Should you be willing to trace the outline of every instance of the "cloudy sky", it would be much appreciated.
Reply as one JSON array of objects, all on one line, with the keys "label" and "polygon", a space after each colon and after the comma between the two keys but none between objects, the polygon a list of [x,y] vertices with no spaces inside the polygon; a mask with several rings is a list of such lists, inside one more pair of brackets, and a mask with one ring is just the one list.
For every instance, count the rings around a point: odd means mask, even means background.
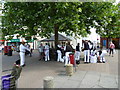
[{"label": "cloudy sky", "polygon": [[116,0],[116,3],[120,2],[120,0]]}]

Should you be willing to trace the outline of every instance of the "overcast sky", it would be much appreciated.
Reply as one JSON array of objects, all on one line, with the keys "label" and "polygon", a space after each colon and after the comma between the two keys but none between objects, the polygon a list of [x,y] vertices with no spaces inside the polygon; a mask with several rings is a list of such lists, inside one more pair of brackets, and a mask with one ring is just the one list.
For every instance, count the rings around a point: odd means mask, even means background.
[{"label": "overcast sky", "polygon": [[116,0],[116,3],[120,2],[120,0]]}]

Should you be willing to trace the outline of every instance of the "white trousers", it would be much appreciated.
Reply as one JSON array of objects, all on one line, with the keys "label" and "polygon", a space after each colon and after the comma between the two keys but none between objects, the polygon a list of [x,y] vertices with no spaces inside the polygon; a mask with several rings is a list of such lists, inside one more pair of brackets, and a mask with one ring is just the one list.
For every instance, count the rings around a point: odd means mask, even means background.
[{"label": "white trousers", "polygon": [[100,56],[100,62],[105,62],[106,61],[104,57]]},{"label": "white trousers", "polygon": [[65,65],[70,64],[70,61],[69,54],[73,52],[66,52],[65,55]]},{"label": "white trousers", "polygon": [[94,56],[90,56],[90,62],[93,63],[97,63],[97,56],[96,55]]},{"label": "white trousers", "polygon": [[84,62],[89,62],[90,51],[88,50],[84,50]]},{"label": "white trousers", "polygon": [[58,63],[59,61],[62,62],[63,62],[62,58],[62,54],[60,50],[57,50],[58,57],[57,58]]},{"label": "white trousers", "polygon": [[20,53],[20,66],[24,65],[25,63],[25,53],[21,52]]},{"label": "white trousers", "polygon": [[49,50],[46,50],[45,53],[45,61],[49,61],[50,60],[49,55]]},{"label": "white trousers", "polygon": [[102,52],[102,54],[100,56],[100,62],[105,62],[106,61],[104,57],[105,55],[106,54]]},{"label": "white trousers", "polygon": [[75,54],[75,60],[80,60],[80,51],[76,51]]}]

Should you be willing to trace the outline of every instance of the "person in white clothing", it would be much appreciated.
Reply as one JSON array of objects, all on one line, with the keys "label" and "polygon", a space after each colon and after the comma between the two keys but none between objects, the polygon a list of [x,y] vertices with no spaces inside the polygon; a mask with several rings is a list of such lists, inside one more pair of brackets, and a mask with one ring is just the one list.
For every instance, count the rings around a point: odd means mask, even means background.
[{"label": "person in white clothing", "polygon": [[93,48],[93,44],[90,40],[89,42],[88,45],[89,43],[89,47],[90,51],[89,49],[90,52],[90,56],[92,54]]},{"label": "person in white clothing", "polygon": [[30,50],[30,49],[24,46],[25,42],[22,42],[20,46],[20,66],[23,66],[24,68],[25,64],[25,50],[31,51]]},{"label": "person in white clothing", "polygon": [[57,45],[57,55],[58,53],[57,61],[60,62],[64,62],[64,60],[62,58],[62,54],[61,50],[62,52],[61,45]]},{"label": "person in white clothing", "polygon": [[65,66],[68,64],[70,64],[70,61],[69,54],[71,54],[73,50],[72,46],[71,46],[69,41],[65,47],[64,46],[65,54]]},{"label": "person in white clothing", "polygon": [[96,54],[97,54],[96,48],[95,47],[92,51],[91,49],[90,61],[92,63],[97,63],[97,58]]},{"label": "person in white clothing", "polygon": [[107,52],[106,50],[102,50],[102,52],[101,56],[100,61],[104,63],[106,62],[105,57],[105,56]]},{"label": "person in white clothing", "polygon": [[79,42],[76,47],[75,54],[75,58],[76,60],[80,60],[80,49]]},{"label": "person in white clothing", "polygon": [[105,63],[106,61],[104,56],[106,55],[107,51],[106,50],[102,50],[102,47],[101,47],[97,54],[98,59],[98,63],[103,63],[101,62]]},{"label": "person in white clothing", "polygon": [[45,61],[49,61],[50,60],[49,53],[49,45],[46,43],[44,50],[45,54]]},{"label": "person in white clothing", "polygon": [[76,47],[75,54],[75,59],[77,64],[81,63],[80,62],[80,47],[79,42]]},{"label": "person in white clothing", "polygon": [[84,49],[84,63],[89,63],[90,61],[89,62],[89,57],[90,53],[89,48],[88,40],[85,40],[83,47]]}]

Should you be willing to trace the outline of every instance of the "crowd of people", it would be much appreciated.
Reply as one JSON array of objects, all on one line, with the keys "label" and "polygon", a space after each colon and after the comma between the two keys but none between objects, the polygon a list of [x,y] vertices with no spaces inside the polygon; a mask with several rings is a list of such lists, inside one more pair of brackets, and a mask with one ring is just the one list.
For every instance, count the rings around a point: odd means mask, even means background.
[{"label": "crowd of people", "polygon": [[[70,60],[69,55],[72,53],[74,55],[76,63],[79,64],[80,62],[81,52],[84,52],[84,63],[98,63],[96,62],[101,63],[105,63],[106,61],[104,56],[106,55],[107,51],[102,49],[102,47],[100,47],[99,51],[96,46],[90,41],[89,40],[85,40],[83,43],[82,47],[81,49],[80,44],[79,42],[74,50],[71,44],[70,46],[70,42],[66,43],[66,45],[64,46],[60,45],[60,43],[58,44],[56,49],[57,57],[57,62],[64,62],[65,66],[70,63]],[[43,46],[42,42],[38,48],[40,55],[40,59],[38,60],[42,60],[49,61],[50,59],[49,52],[50,48],[47,42],[45,46]],[[109,48],[110,52],[109,50],[109,54],[112,54],[113,57],[113,51],[115,47],[115,46],[111,41]]]},{"label": "crowd of people", "polygon": [[[82,47],[80,47],[80,43],[79,42],[73,50],[73,48],[71,44],[70,46],[70,42],[67,42],[65,46],[64,46],[59,43],[58,44],[56,47],[58,47],[53,51],[57,54],[54,55],[58,58],[55,59],[58,59],[55,61],[59,62],[63,62],[65,65],[65,66],[70,63],[70,60],[69,55],[72,54],[74,55],[74,58],[77,64],[81,63],[80,62],[81,56],[81,52],[84,52],[84,63],[98,63],[96,62],[103,63],[101,62],[105,63],[106,61],[104,56],[106,55],[106,50],[103,50],[101,46],[99,50],[98,50],[96,46],[90,41],[89,40],[85,40],[82,44]],[[20,66],[23,66],[24,68],[25,64],[25,55],[33,56],[32,55],[32,49],[31,49],[29,44],[25,44],[25,42],[22,42],[20,46],[19,46],[20,62]],[[46,62],[51,60],[50,55],[51,51],[50,53],[50,47],[48,43],[47,43],[44,45],[41,43],[38,48],[39,54],[39,60],[44,60]],[[113,57],[115,46],[112,42],[111,42],[109,46],[109,51],[108,49],[109,55],[109,57],[112,53],[112,57]],[[51,56],[54,60],[55,58],[54,58]]]}]

